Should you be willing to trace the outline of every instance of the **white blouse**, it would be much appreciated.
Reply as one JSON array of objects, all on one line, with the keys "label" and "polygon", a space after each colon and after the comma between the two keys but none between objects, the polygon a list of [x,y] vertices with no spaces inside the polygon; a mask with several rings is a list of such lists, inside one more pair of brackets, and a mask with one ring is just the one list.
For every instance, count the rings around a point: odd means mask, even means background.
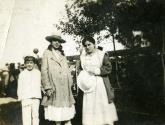
[{"label": "white blouse", "polygon": [[29,71],[26,69],[20,73],[18,80],[18,87],[17,92],[18,96],[18,100],[21,100],[31,98],[41,98],[41,74],[39,70],[38,69],[34,69],[30,71]]}]

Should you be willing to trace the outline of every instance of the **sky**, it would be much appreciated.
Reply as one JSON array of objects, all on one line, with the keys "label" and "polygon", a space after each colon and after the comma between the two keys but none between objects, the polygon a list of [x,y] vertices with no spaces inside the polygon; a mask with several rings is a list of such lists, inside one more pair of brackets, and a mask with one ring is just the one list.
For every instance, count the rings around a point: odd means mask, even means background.
[{"label": "sky", "polygon": [[[56,34],[57,34],[61,35],[59,31],[57,31],[54,25],[55,24],[59,23],[59,19],[66,18],[65,5],[65,0],[0,0],[0,66],[3,65],[8,62],[8,63],[15,62],[15,63],[19,62],[23,63],[23,57],[27,55],[32,54],[32,52],[34,48],[38,48],[39,50],[39,55],[42,56],[43,52],[47,47],[49,43],[45,40],[45,37],[49,35]],[[68,55],[75,55],[79,54],[76,49],[76,45],[72,37],[67,35],[62,35],[62,36],[67,42],[67,43],[63,45],[65,54]],[[109,44],[104,44],[100,45],[103,46],[105,51],[108,50],[112,50],[113,47],[110,42]],[[123,48],[122,45],[117,44],[117,49]]]}]

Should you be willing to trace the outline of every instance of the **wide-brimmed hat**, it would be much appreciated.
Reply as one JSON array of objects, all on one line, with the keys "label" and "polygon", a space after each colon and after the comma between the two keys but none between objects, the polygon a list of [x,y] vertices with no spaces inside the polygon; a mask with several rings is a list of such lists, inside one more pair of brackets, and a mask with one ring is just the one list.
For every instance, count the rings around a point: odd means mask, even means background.
[{"label": "wide-brimmed hat", "polygon": [[95,76],[88,73],[88,72],[84,70],[83,69],[77,77],[77,84],[80,89],[85,93],[89,93],[93,91],[94,89],[95,91],[96,85],[96,77]]},{"label": "wide-brimmed hat", "polygon": [[46,36],[45,39],[50,42],[54,40],[58,40],[59,42],[63,43],[67,42],[65,40],[60,37],[62,36],[56,35],[49,35],[51,36]]}]

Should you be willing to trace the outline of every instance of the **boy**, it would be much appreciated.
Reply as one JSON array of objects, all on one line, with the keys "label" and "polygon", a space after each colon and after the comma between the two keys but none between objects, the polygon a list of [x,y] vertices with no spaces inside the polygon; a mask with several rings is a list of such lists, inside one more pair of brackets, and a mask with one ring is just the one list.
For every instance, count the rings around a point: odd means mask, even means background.
[{"label": "boy", "polygon": [[25,62],[26,69],[20,73],[18,80],[18,87],[17,92],[18,96],[18,100],[20,100],[22,105],[22,117],[23,125],[39,125],[39,107],[41,96],[41,75],[39,70],[35,68],[35,57],[31,56],[26,56],[24,59],[24,64]]}]

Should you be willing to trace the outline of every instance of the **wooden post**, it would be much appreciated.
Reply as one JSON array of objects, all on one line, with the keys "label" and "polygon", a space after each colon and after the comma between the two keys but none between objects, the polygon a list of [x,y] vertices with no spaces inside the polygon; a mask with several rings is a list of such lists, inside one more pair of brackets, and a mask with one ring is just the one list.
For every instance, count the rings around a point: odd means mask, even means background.
[{"label": "wooden post", "polygon": [[116,53],[116,49],[115,42],[114,34],[112,34],[112,40],[114,49],[115,57],[115,75],[117,84],[119,88],[121,88],[118,76],[118,58]]}]

